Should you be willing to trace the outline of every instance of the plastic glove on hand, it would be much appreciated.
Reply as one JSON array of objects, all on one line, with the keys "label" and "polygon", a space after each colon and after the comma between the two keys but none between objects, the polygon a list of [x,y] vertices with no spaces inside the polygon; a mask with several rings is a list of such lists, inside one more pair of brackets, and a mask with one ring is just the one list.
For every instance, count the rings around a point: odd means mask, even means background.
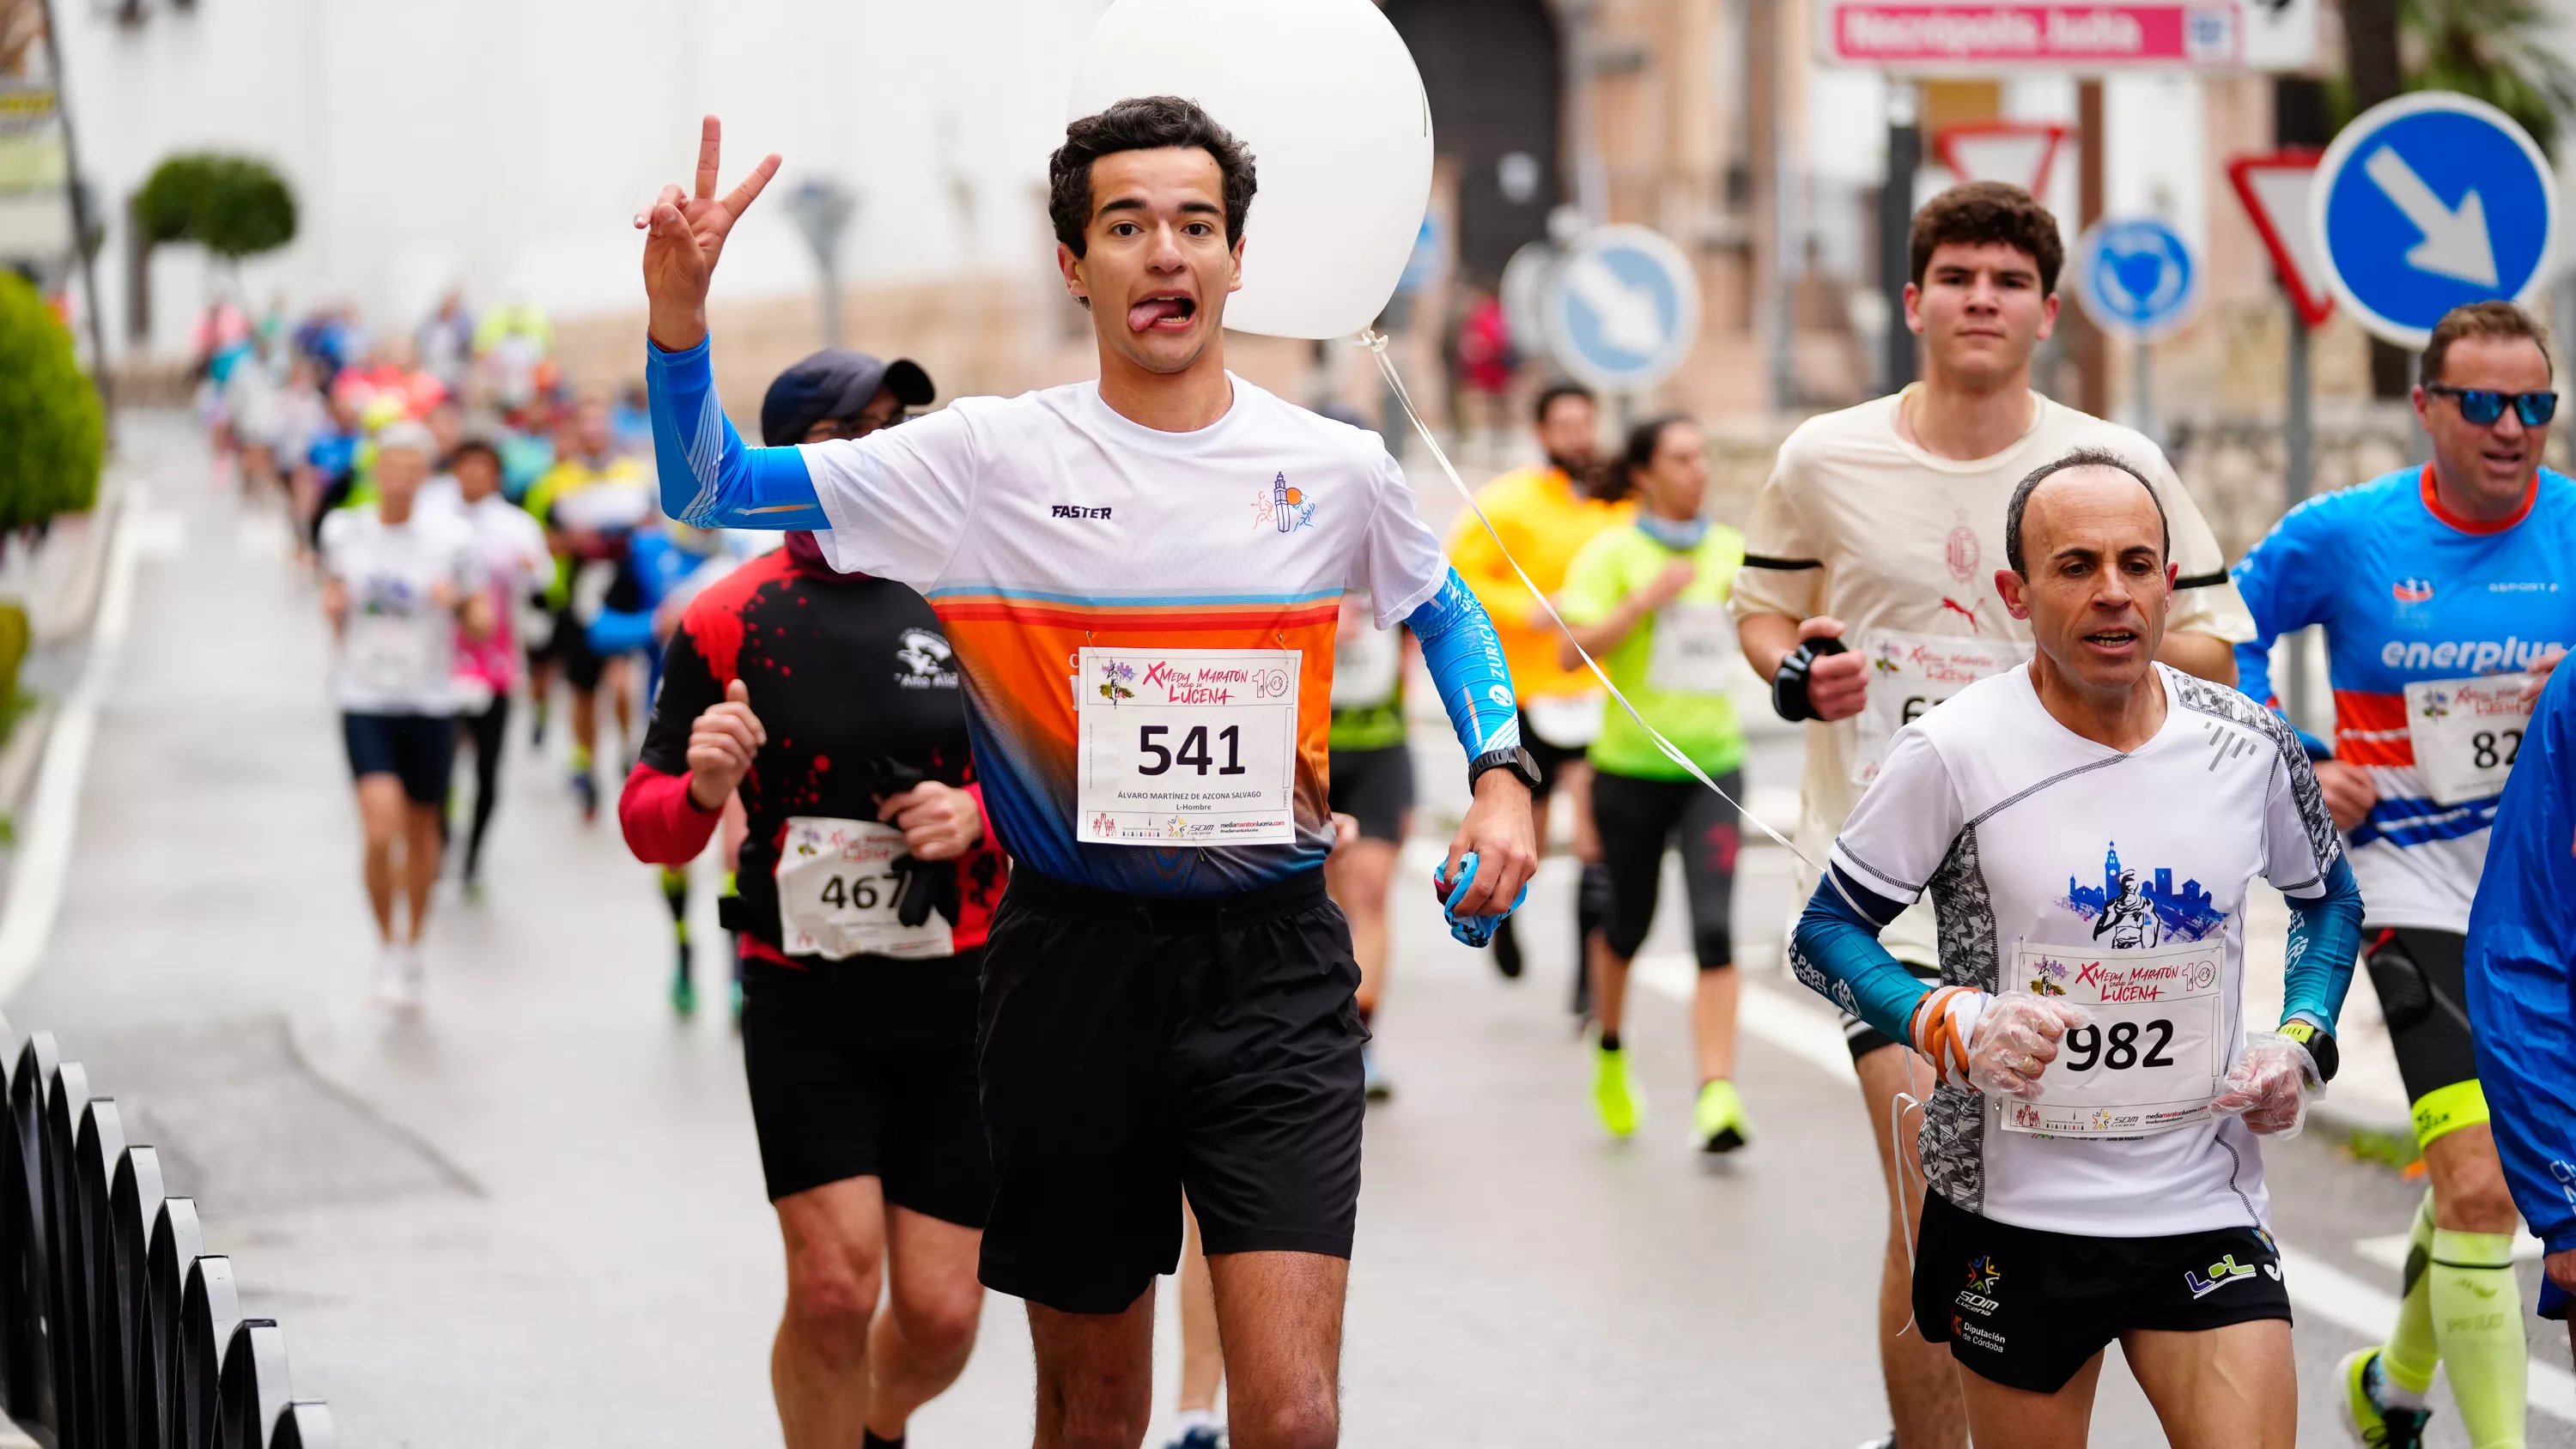
[{"label": "plastic glove on hand", "polygon": [[2304,1045],[2276,1032],[2250,1033],[2244,1048],[2209,1107],[2214,1115],[2242,1115],[2247,1127],[2257,1134],[2289,1139],[2301,1131],[2308,1097],[2323,1093],[2316,1060]]},{"label": "plastic glove on hand", "polygon": [[2015,991],[1991,998],[1980,1016],[1968,1050],[1968,1074],[1971,1085],[1984,1092],[2035,1101],[2043,1091],[2039,1078],[2047,1064],[2057,1058],[2060,1040],[2067,1031],[2090,1025],[2090,1015],[2079,1005]]},{"label": "plastic glove on hand", "polygon": [[1451,933],[1455,939],[1471,947],[1482,948],[1490,943],[1501,922],[1527,899],[1526,882],[1507,909],[1491,915],[1459,916],[1453,909],[1472,885],[1478,869],[1478,854],[1471,851],[1461,857],[1461,872],[1454,885],[1442,878],[1439,867],[1435,867],[1432,879]]}]

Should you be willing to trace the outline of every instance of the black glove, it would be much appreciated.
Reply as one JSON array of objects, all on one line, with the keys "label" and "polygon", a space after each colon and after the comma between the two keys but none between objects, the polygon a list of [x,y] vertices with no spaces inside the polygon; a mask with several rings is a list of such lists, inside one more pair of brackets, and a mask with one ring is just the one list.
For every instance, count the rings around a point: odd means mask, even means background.
[{"label": "black glove", "polygon": [[957,865],[952,861],[924,861],[908,853],[894,859],[890,867],[898,880],[895,908],[896,919],[907,929],[921,927],[935,908],[953,924],[960,919]]},{"label": "black glove", "polygon": [[1815,710],[1809,695],[1809,678],[1812,665],[1817,658],[1845,653],[1845,647],[1838,638],[1820,636],[1803,641],[1798,648],[1783,659],[1772,682],[1772,698],[1775,711],[1784,720],[1795,722],[1822,718]]}]

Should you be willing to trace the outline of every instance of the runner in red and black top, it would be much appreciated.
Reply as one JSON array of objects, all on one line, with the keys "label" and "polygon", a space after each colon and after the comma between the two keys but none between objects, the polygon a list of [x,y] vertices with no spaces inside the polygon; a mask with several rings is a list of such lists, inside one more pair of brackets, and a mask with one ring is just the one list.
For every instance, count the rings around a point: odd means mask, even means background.
[{"label": "runner in red and black top", "polygon": [[[975,1268],[993,1181],[978,1109],[975,1045],[978,980],[989,918],[1007,883],[1007,862],[986,828],[951,649],[926,601],[901,583],[832,571],[806,533],[703,590],[674,631],[641,758],[626,784],[618,812],[630,847],[647,863],[684,864],[702,851],[737,792],[749,827],[738,857],[738,908],[728,919],[744,949],[744,1056],[764,1170],[788,1249],[789,1294],[772,1370],[788,1444],[805,1445],[864,1422],[869,1444],[900,1443],[908,1415],[954,1379],[971,1350],[981,1297]],[[805,359],[772,385],[763,430],[774,440],[847,435],[900,421],[902,404],[930,395],[919,368],[836,350]],[[891,1283],[890,1313],[870,1327],[880,1281]]]}]

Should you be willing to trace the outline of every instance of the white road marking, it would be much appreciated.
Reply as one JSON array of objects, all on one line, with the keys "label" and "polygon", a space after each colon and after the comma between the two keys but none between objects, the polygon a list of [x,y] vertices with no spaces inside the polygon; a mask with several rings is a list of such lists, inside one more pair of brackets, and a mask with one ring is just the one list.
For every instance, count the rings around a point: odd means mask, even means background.
[{"label": "white road marking", "polygon": [[[2387,1333],[2398,1312],[2398,1297],[2284,1243],[2280,1249],[2290,1295],[2297,1310],[2375,1341]],[[1835,1017],[1748,977],[1743,983],[1739,1023],[1742,1030],[1847,1082],[1856,1079]],[[2535,1357],[2529,1366],[2528,1399],[2532,1407],[2561,1420],[2576,1424],[2576,1375]],[[1696,965],[1687,955],[1665,953],[1636,959],[1634,982],[1667,998],[1687,1002]],[[2405,1238],[2401,1235],[2385,1239],[2364,1239],[2354,1245],[2365,1257],[2378,1261],[2392,1242],[2397,1248],[2389,1267],[2402,1267]]]},{"label": "white road marking", "polygon": [[185,521],[175,513],[150,513],[148,494],[136,487],[119,513],[85,668],[54,724],[26,817],[18,831],[19,853],[4,911],[0,909],[0,1001],[13,995],[41,960],[60,910],[86,769],[104,693],[118,666],[131,626],[136,567],[141,558],[174,556],[185,542]]}]

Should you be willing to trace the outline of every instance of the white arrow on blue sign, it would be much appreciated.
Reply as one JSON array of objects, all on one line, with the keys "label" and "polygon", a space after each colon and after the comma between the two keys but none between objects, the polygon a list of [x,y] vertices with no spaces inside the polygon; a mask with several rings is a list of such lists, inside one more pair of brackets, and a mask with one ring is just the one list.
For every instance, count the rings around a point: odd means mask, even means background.
[{"label": "white arrow on blue sign", "polygon": [[1659,384],[1681,364],[1695,341],[1701,318],[1699,290],[1687,258],[1663,235],[1643,227],[1615,224],[1590,231],[1571,247],[1553,273],[1540,311],[1551,357],[1573,377],[1605,392],[1640,392]]},{"label": "white arrow on blue sign", "polygon": [[2202,270],[2183,237],[2169,224],[2155,217],[2100,221],[2079,240],[2074,272],[2077,296],[2088,317],[2107,334],[2150,341],[2172,333],[2187,321],[2201,294]]},{"label": "white arrow on blue sign", "polygon": [[2377,337],[2419,349],[2443,314],[2461,304],[2497,298],[2524,301],[2542,285],[2554,244],[2558,200],[2549,163],[2529,136],[2504,113],[2485,103],[2453,92],[2414,92],[2373,107],[2341,130],[2320,161],[2310,207],[2326,280],[2338,300]]}]

